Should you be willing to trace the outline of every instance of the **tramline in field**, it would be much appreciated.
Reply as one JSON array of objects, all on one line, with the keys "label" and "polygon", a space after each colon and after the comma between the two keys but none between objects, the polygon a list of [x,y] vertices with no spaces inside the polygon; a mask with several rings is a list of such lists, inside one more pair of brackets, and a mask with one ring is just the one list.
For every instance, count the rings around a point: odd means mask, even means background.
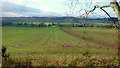
[{"label": "tramline in field", "polygon": [[[108,45],[106,47],[106,44],[102,45],[103,44],[95,43],[94,41],[86,40],[89,46],[86,46],[86,44],[85,40],[81,38],[77,38],[77,37],[63,31],[61,28],[65,30],[75,34],[75,35],[82,36],[83,32],[83,28],[81,27],[47,27],[37,28],[39,27],[3,27],[3,46],[7,47],[8,49],[8,51],[11,55],[11,57],[30,57],[31,54],[33,58],[34,57],[38,57],[42,56],[44,57],[57,56],[70,55],[74,56],[77,55],[81,55],[82,52],[86,50],[87,50],[92,54],[102,55],[107,56],[109,54],[113,55],[113,56],[117,55],[117,36],[116,34],[114,39],[112,39],[112,37],[116,31],[117,30],[113,29],[111,34],[108,34],[111,32],[107,31],[110,29],[106,29],[89,27],[86,32],[88,32],[85,36],[89,38],[94,39],[99,41],[103,41],[103,42],[108,44],[112,44],[115,46],[112,46],[112,47]],[[104,38],[107,37],[109,38]]]}]

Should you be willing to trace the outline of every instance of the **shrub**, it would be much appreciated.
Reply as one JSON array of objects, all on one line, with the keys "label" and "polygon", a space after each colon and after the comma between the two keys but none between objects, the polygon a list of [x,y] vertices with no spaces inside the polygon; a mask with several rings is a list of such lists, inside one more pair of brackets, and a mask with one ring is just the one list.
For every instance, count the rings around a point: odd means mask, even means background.
[{"label": "shrub", "polygon": [[31,61],[28,59],[23,60],[21,59],[11,59],[9,54],[7,54],[7,48],[6,47],[2,47],[2,68],[19,68],[23,67],[28,68],[32,66]]}]

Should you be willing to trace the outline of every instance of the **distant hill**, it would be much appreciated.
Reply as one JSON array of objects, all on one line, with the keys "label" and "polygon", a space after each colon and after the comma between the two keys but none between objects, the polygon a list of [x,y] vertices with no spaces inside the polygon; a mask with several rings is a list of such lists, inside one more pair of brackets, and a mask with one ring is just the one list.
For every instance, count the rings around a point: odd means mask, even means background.
[{"label": "distant hill", "polygon": [[79,18],[69,17],[2,17],[2,20],[5,21],[19,22],[69,22],[67,21],[71,22],[75,22],[79,20]]},{"label": "distant hill", "polygon": [[[96,22],[100,23],[98,22],[107,23],[113,21],[109,18],[101,18],[91,19],[93,18],[89,19],[82,19],[74,17],[2,17],[2,21],[5,22],[3,21],[7,22],[5,21],[10,22],[58,22],[56,23],[64,22],[62,23],[67,22],[74,23],[72,22],[78,23],[79,23],[79,22],[84,20],[85,21],[91,21],[92,23],[92,21]],[[114,21],[116,22],[119,20],[117,18],[113,17]]]}]

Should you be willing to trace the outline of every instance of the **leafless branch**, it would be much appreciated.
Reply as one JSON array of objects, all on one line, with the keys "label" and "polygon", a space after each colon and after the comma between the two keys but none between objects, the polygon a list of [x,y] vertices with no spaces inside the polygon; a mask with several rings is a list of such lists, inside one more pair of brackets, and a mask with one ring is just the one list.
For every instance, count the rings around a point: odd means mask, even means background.
[{"label": "leafless branch", "polygon": [[107,5],[101,6],[96,5],[95,7],[98,8],[102,8],[111,7],[111,5]]},{"label": "leafless branch", "polygon": [[99,8],[105,12],[113,22],[116,28],[119,28],[116,24],[112,17],[108,14],[110,13],[107,13],[108,12],[103,9],[103,8]]},{"label": "leafless branch", "polygon": [[96,7],[95,5],[93,9],[89,11],[85,10],[85,13],[84,14],[79,17],[81,17],[86,15],[87,16],[91,13],[89,12],[93,12],[96,8]]}]

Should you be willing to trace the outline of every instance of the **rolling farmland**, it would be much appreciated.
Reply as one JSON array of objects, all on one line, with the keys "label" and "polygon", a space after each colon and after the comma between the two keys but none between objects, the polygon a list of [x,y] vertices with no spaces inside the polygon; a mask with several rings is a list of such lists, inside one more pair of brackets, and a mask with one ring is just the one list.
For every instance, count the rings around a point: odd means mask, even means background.
[{"label": "rolling farmland", "polygon": [[119,53],[120,55],[119,49],[120,51],[120,43],[119,39],[120,33],[119,34],[120,28],[120,1],[116,0],[103,1],[93,0],[84,0],[86,1],[78,0],[33,0],[18,0],[14,1],[10,0],[11,1],[8,0],[1,2],[2,3],[1,8],[2,8],[0,20],[0,35],[1,39],[0,40],[1,47],[0,56],[1,60],[0,61],[0,67],[3,68],[37,68],[35,67],[41,68],[45,68],[49,67],[54,68],[68,68],[85,68],[115,68],[119,68],[120,64]]},{"label": "rolling farmland", "polygon": [[[108,29],[96,28],[94,27],[86,29],[85,34],[84,31],[84,27],[66,27],[62,28],[56,27],[40,27],[42,28],[34,27],[3,27],[3,42],[2,40],[3,46],[4,46],[8,48],[8,51],[6,52],[10,53],[11,57],[34,57],[32,58],[39,57],[58,57],[66,55],[75,56],[81,56],[81,53],[86,50],[88,50],[92,55],[107,56],[111,55],[112,56],[117,56],[117,35],[115,34],[116,30],[114,29]],[[84,40],[83,37],[84,36],[90,40],[87,39]],[[103,42],[98,42],[94,41],[94,40],[101,41]],[[92,42],[90,39],[94,39]],[[81,38],[78,36],[82,36]],[[83,35],[84,33],[85,35]],[[111,30],[113,31],[110,31]],[[103,44],[100,44],[101,43]],[[110,45],[112,46],[109,46]]]},{"label": "rolling farmland", "polygon": [[61,28],[62,31],[66,32],[66,33],[78,38],[92,42],[96,43],[97,44],[103,45],[109,47],[113,49],[117,49],[118,47],[118,34],[116,29],[107,29],[101,28],[103,29],[99,28],[84,28],[86,29],[80,28],[69,28],[63,29]]}]

